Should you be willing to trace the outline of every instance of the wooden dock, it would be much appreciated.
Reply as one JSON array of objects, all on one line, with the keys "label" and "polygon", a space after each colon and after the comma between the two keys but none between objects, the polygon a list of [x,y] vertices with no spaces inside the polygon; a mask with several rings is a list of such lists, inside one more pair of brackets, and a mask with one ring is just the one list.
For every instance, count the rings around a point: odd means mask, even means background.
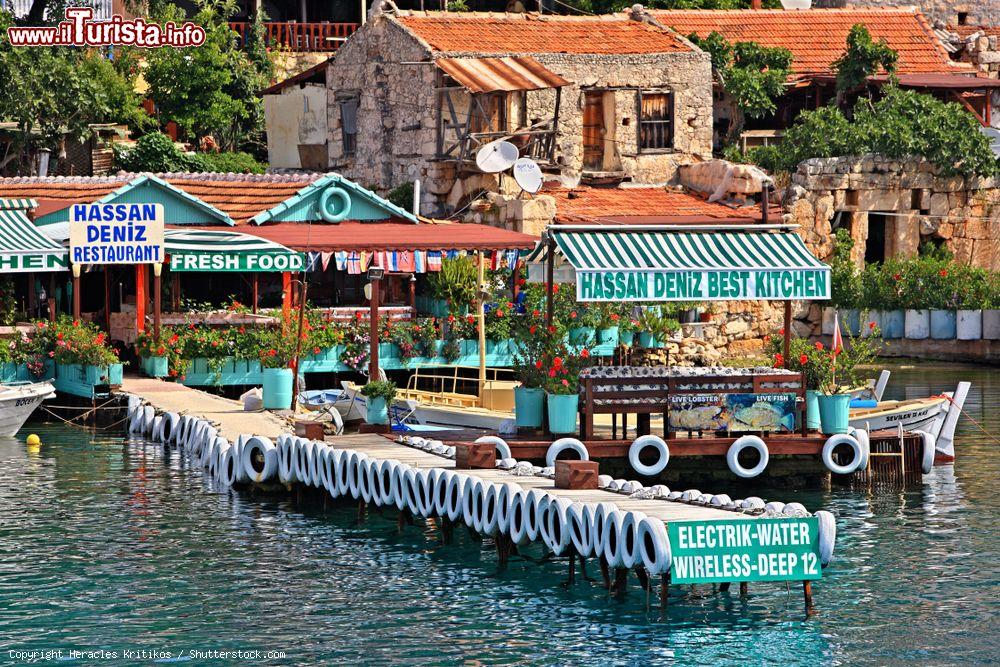
[{"label": "wooden dock", "polygon": [[[498,469],[465,469],[460,472],[494,483],[512,482],[517,484],[526,490],[537,489],[553,496],[566,498],[572,502],[599,503],[604,502],[613,503],[622,511],[640,511],[651,517],[667,522],[675,521],[728,520],[754,518],[745,514],[711,507],[661,499],[634,499],[629,496],[600,489],[590,490],[570,490],[556,488],[554,480],[539,476],[516,476],[507,471]],[[327,437],[326,442],[334,447],[358,451],[376,459],[393,459],[420,469],[429,469],[433,468],[454,469],[456,461],[394,442],[376,433]]]}]

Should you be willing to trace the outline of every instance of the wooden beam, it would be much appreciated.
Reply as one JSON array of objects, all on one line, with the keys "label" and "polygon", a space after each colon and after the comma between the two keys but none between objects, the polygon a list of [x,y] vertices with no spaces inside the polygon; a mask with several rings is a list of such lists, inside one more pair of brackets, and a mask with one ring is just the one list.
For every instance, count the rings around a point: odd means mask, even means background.
[{"label": "wooden beam", "polygon": [[379,342],[379,320],[380,280],[371,280],[370,317],[370,350],[369,381],[375,381],[379,380],[379,356],[378,352]]},{"label": "wooden beam", "polygon": [[983,127],[989,127],[989,123],[964,97],[952,89],[950,93],[954,99],[964,106],[969,112],[973,114]]}]

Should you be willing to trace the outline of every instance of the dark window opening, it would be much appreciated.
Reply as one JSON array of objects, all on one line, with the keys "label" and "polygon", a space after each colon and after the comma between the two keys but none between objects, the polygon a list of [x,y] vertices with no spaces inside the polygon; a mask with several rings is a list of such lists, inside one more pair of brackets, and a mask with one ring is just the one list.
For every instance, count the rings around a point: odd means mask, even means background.
[{"label": "dark window opening", "polygon": [[958,12],[957,19],[958,25],[963,25],[961,26],[967,25],[968,19],[968,12]]},{"label": "dark window opening", "polygon": [[673,149],[673,93],[655,93],[639,92],[639,152]]},{"label": "dark window opening", "polygon": [[358,97],[352,97],[340,101],[342,145],[342,153],[344,157],[355,155],[357,146],[357,116],[359,101]]},{"label": "dark window opening", "polygon": [[886,215],[875,213],[869,213],[868,220],[868,231],[865,249],[865,264],[884,262],[886,253]]}]

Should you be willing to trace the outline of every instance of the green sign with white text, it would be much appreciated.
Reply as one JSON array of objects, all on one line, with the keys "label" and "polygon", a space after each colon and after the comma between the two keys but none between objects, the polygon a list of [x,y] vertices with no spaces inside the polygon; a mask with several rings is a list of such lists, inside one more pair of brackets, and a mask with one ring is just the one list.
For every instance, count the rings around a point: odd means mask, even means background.
[{"label": "green sign with white text", "polygon": [[174,252],[170,254],[170,269],[176,272],[270,272],[301,271],[305,263],[304,255],[300,253],[271,253],[239,252],[199,253]]},{"label": "green sign with white text", "polygon": [[672,556],[671,581],[678,584],[718,583],[740,581],[795,581],[816,580],[821,578],[821,568],[819,556],[818,521],[815,517],[672,522],[667,525]]},{"label": "green sign with white text", "polygon": [[13,273],[59,271],[69,271],[69,261],[67,253],[45,253],[41,252],[31,254],[23,253],[0,254],[0,273]]},{"label": "green sign with white text", "polygon": [[830,299],[830,271],[825,269],[785,269],[779,270],[717,270],[627,271],[622,270],[588,271],[576,270],[577,301],[693,301],[716,300],[822,300]]}]

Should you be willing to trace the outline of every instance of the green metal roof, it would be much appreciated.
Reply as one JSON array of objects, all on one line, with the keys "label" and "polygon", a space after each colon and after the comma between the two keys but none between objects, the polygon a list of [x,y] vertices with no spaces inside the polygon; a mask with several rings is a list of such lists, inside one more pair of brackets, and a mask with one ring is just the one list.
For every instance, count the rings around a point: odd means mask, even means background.
[{"label": "green metal roof", "polygon": [[251,224],[261,224],[269,222],[288,222],[321,221],[317,208],[320,197],[327,188],[340,188],[350,196],[351,203],[349,219],[362,221],[371,220],[384,220],[396,217],[415,223],[419,220],[410,212],[381,197],[373,192],[335,173],[330,173],[302,189],[292,196],[268,210],[258,214],[250,219]]}]

